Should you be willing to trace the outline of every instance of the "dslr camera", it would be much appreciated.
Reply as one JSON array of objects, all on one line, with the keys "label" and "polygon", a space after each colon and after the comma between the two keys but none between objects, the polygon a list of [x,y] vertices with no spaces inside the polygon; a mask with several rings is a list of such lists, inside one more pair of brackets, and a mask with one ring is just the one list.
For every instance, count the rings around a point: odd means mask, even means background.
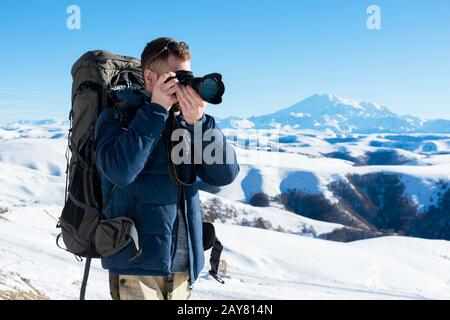
[{"label": "dslr camera", "polygon": [[216,105],[222,103],[222,98],[225,92],[225,87],[222,81],[222,75],[218,73],[209,74],[203,77],[195,77],[191,71],[177,71],[176,76],[169,79],[166,81],[176,78],[178,79],[180,85],[191,86],[200,96],[205,102]]}]

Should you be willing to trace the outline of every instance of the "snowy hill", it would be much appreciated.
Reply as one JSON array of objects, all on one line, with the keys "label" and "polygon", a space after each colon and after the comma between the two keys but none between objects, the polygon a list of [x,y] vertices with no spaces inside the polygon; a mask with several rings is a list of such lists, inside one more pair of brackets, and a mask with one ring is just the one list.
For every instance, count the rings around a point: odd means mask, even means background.
[{"label": "snowy hill", "polygon": [[[345,244],[278,232],[226,224],[216,223],[217,232],[226,247],[222,257],[226,262],[227,270],[223,275],[227,284],[221,285],[208,276],[206,267],[195,286],[194,299],[404,299],[450,299],[450,276],[448,272],[450,265],[450,242],[398,237],[374,239]],[[32,205],[25,207],[14,207],[6,216],[8,220],[0,222],[0,298],[30,298],[77,299],[83,267],[74,257],[55,248],[55,222],[53,218],[58,216],[60,207],[49,205]],[[87,299],[109,299],[108,291],[107,274],[95,260],[87,292]]]},{"label": "snowy hill", "polygon": [[331,94],[316,94],[288,108],[276,112],[272,114],[244,119],[233,117],[221,120],[220,124],[222,128],[247,129],[268,129],[277,128],[325,131],[329,131],[337,133],[373,133],[377,132],[394,133],[423,132],[450,133],[450,121],[442,120],[424,121],[414,116],[401,116],[390,111],[387,107],[368,102],[361,102],[349,99],[341,98]]},{"label": "snowy hill", "polygon": [[[313,216],[289,212],[278,197],[293,187],[311,195],[320,195],[332,204],[339,204],[341,192],[332,185],[336,182],[344,182],[362,195],[366,178],[373,184],[380,180],[371,180],[365,176],[381,172],[398,175],[405,186],[404,193],[412,198],[425,209],[438,202],[439,193],[443,193],[450,178],[449,135],[395,135],[379,134],[339,136],[331,132],[312,135],[309,131],[281,131],[262,140],[258,148],[254,142],[258,135],[257,131],[228,129],[227,135],[247,135],[250,148],[237,147],[237,154],[242,167],[241,173],[234,184],[211,193],[201,192],[202,210],[206,218],[214,221],[219,236],[225,247],[222,270],[227,285],[221,285],[207,275],[207,265],[195,286],[194,299],[450,299],[450,277],[447,271],[450,267],[450,242],[402,237],[386,237],[347,243],[328,241],[319,238],[342,238],[341,230],[364,230],[372,232],[373,221],[348,209],[345,223],[333,223],[315,220]],[[39,122],[23,122],[0,127],[0,298],[77,299],[84,266],[72,256],[56,247],[55,240],[58,231],[55,226],[63,205],[67,123],[46,120]],[[109,299],[107,275],[96,260],[93,267],[88,292],[89,299]],[[405,157],[406,162],[400,164],[382,165],[367,164],[381,160],[367,153],[394,150],[397,156]],[[270,198],[270,207],[260,208],[248,205],[256,192],[266,192]],[[283,152],[267,152],[268,147]]]},{"label": "snowy hill", "polygon": [[[229,186],[222,188],[217,194],[223,197],[237,201],[248,201],[254,193],[263,192],[271,196],[275,196],[292,188],[298,189],[308,193],[316,194],[321,193],[328,197],[333,198],[329,190],[329,184],[335,181],[345,180],[347,175],[364,175],[378,173],[390,173],[399,176],[405,183],[405,192],[416,200],[418,205],[425,208],[434,203],[429,201],[430,197],[436,198],[441,183],[450,179],[450,156],[437,151],[435,154],[411,152],[396,148],[374,147],[369,146],[374,140],[383,141],[380,137],[368,136],[360,139],[356,139],[350,143],[341,143],[337,144],[327,143],[325,139],[314,138],[319,142],[314,142],[312,138],[307,137],[308,143],[304,146],[291,146],[289,152],[272,152],[263,150],[236,148],[241,167],[241,173],[236,182]],[[384,154],[394,152],[394,159],[381,159],[376,163],[369,165],[357,165],[358,161],[363,161],[367,156],[367,152]],[[447,149],[447,142],[450,137],[443,137]],[[398,164],[399,158],[406,161]],[[382,163],[385,160],[395,164]],[[283,144],[279,144],[284,149],[288,148]],[[303,137],[299,135],[298,139],[303,141]]]}]

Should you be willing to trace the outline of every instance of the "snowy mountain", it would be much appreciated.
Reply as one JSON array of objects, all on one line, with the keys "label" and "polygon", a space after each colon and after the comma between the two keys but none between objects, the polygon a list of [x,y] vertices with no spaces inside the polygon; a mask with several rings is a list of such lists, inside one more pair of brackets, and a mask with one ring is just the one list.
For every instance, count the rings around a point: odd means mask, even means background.
[{"label": "snowy mountain", "polygon": [[244,119],[233,117],[221,120],[220,124],[222,128],[247,129],[281,129],[306,130],[329,131],[342,134],[349,133],[397,133],[420,132],[450,133],[450,120],[438,120],[424,121],[414,116],[401,116],[390,111],[387,107],[368,102],[361,102],[349,99],[341,98],[331,94],[316,94],[290,107],[271,114]]},{"label": "snowy mountain", "polygon": [[[439,222],[448,223],[443,219],[439,220],[440,200],[449,189],[450,173],[450,134],[354,134],[341,137],[332,132],[277,130],[271,136],[261,137],[256,130],[248,128],[248,122],[241,122],[248,129],[228,129],[224,131],[232,141],[234,136],[247,137],[245,145],[235,141],[241,172],[235,183],[224,188],[206,188],[200,192],[201,206],[205,219],[214,221],[218,235],[225,248],[222,258],[221,273],[227,284],[220,285],[208,275],[207,264],[195,286],[194,299],[450,299],[450,277],[447,271],[450,267],[450,241],[388,236],[397,233],[377,227],[387,223],[379,217],[391,217],[392,213],[381,206],[378,200],[393,207],[408,197],[421,210],[404,212],[433,217],[422,230],[435,230]],[[0,127],[0,299],[77,299],[84,266],[72,256],[57,248],[54,241],[58,231],[55,226],[63,205],[67,123],[47,120],[35,122],[22,122]],[[107,274],[95,260],[87,294],[88,299],[109,299]],[[262,192],[268,195],[269,207],[256,207],[251,205],[254,194]],[[331,211],[327,217],[307,206]],[[374,236],[384,236],[380,238],[349,242],[353,239],[370,238]],[[289,194],[294,188],[300,193]]]}]

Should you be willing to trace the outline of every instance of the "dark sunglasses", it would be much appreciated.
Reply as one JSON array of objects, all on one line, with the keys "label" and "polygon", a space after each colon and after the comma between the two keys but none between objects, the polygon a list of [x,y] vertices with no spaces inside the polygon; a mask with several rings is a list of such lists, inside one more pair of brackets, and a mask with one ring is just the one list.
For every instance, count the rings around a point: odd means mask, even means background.
[{"label": "dark sunglasses", "polygon": [[179,56],[181,48],[186,49],[184,50],[189,50],[189,46],[184,42],[171,41],[157,54],[152,58],[151,58],[147,64],[146,69],[148,69],[152,63],[162,55],[165,51],[169,51],[172,55]]}]

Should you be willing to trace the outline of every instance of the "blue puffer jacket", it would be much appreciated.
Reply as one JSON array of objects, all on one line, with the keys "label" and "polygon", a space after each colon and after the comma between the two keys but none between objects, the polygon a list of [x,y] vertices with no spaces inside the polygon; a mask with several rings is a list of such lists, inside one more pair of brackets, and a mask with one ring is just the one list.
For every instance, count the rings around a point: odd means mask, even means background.
[{"label": "blue puffer jacket", "polygon": [[[128,215],[135,223],[138,231],[140,245],[143,249],[141,256],[129,263],[134,249],[131,245],[112,257],[102,259],[102,266],[113,274],[128,275],[152,275],[167,276],[171,273],[172,259],[175,251],[177,218],[177,207],[179,188],[170,178],[167,165],[166,142],[168,112],[161,106],[147,101],[136,113],[127,129],[122,128],[115,116],[115,109],[106,109],[98,119],[95,133],[96,137],[95,145],[97,166],[101,174],[103,195],[105,199],[115,184],[117,188],[109,204],[106,214],[107,219]],[[202,219],[197,185],[184,187],[184,199],[181,208],[187,222],[190,281],[191,285],[195,282],[204,266],[204,257],[202,233]],[[196,164],[195,170],[198,177],[210,185],[223,186],[233,182],[240,170],[233,150],[219,129],[220,138],[218,142],[222,144],[224,160],[226,149],[232,152],[235,161],[230,164]],[[201,121],[204,132],[209,129],[217,129],[214,118],[205,114]],[[179,128],[184,128],[193,133],[194,128],[186,123],[180,114],[177,118]],[[202,145],[203,150],[209,143],[204,141]]]}]

